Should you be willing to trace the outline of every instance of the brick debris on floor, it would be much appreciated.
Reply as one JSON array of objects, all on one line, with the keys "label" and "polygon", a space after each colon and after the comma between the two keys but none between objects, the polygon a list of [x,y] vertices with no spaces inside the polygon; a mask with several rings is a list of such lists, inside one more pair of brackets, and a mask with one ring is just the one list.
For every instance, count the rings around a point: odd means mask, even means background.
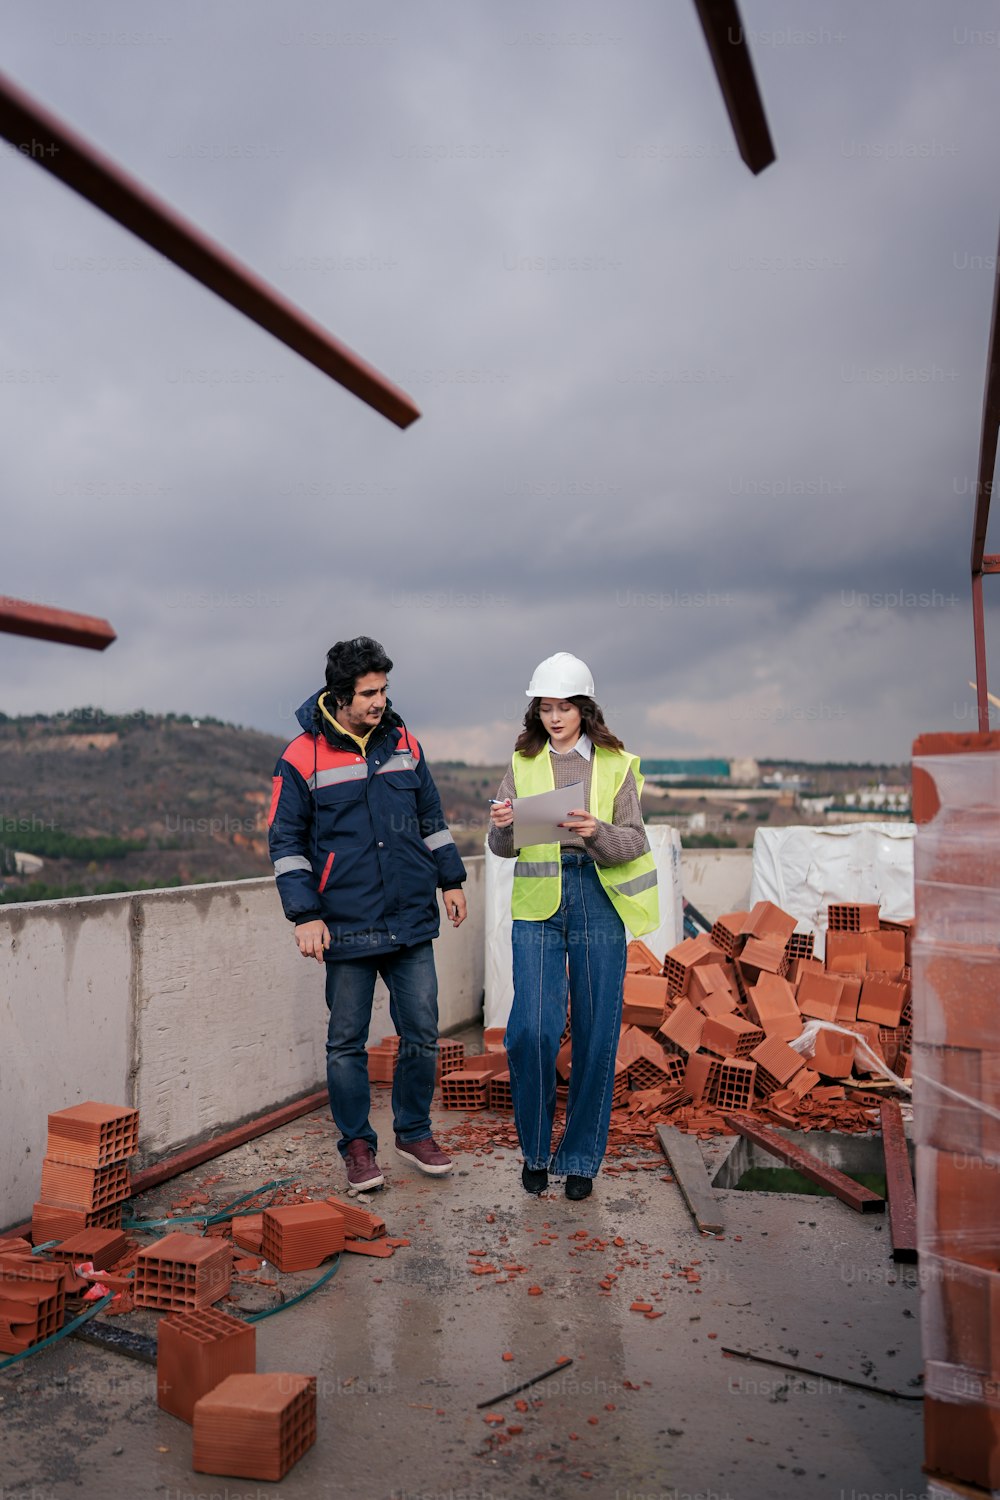
[{"label": "brick debris on floor", "polygon": [[[732,1132],[723,1115],[734,1111],[789,1128],[865,1132],[879,1128],[879,1102],[897,1084],[908,1095],[912,1015],[908,953],[910,923],[880,919],[878,906],[842,903],[829,906],[826,963],[813,957],[813,934],[795,932],[795,918],[764,900],[751,909],[722,915],[710,933],[687,939],[668,952],[662,965],[641,940],[629,943],[622,1023],[615,1068],[614,1101],[605,1171],[612,1174],[663,1165],[631,1161],[636,1150],[657,1149],[656,1125],[665,1123],[703,1138]],[[443,1059],[442,1102],[445,1108],[473,1113],[510,1110],[510,1088],[500,1028],[486,1031],[484,1055]],[[446,1148],[477,1151],[493,1145],[517,1147],[513,1126],[470,1121],[447,1132]],[[572,1063],[571,1013],[557,1061],[557,1109],[565,1105]],[[378,1050],[380,1068],[392,1045],[387,1039]],[[390,1083],[392,1067],[371,1076]]]},{"label": "brick debris on floor", "polygon": [[[127,1161],[138,1150],[138,1110],[88,1100],[49,1115],[48,1141],[29,1239],[17,1234],[0,1238],[0,1354],[22,1358],[65,1329],[94,1303],[106,1317],[146,1310],[160,1315],[157,1341],[158,1405],[193,1428],[192,1467],[200,1472],[273,1481],[282,1478],[316,1440],[316,1379],[303,1373],[256,1374],[253,1323],[225,1310],[240,1311],[239,1288],[278,1288],[278,1278],[258,1271],[295,1272],[319,1268],[328,1258],[345,1253],[390,1256],[410,1240],[387,1235],[384,1220],[356,1201],[332,1196],[316,1201],[288,1178],[213,1211],[207,1187],[222,1181],[222,1175],[204,1177],[198,1190],[174,1201],[165,1219],[123,1224],[123,1211],[131,1189]],[[136,1235],[156,1234],[151,1243],[142,1244]],[[247,1204],[265,1198],[257,1213]]]}]

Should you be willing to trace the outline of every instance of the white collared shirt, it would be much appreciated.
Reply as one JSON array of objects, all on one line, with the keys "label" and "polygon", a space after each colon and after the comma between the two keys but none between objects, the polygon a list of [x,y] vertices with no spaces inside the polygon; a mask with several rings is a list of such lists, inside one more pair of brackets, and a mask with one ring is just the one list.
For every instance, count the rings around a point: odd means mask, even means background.
[{"label": "white collared shirt", "polygon": [[587,761],[591,760],[592,744],[587,734],[582,732],[577,742],[566,751],[558,751],[549,741],[549,749],[552,754],[565,755],[576,752]]}]

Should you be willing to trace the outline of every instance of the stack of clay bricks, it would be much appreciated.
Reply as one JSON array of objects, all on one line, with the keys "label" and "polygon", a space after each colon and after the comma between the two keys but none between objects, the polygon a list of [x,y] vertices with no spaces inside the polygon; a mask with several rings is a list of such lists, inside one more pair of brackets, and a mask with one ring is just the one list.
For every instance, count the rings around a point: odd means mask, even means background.
[{"label": "stack of clay bricks", "polygon": [[[72,1266],[44,1262],[31,1255],[31,1246],[23,1239],[0,1240],[0,1353],[17,1354],[49,1337],[64,1325],[67,1290],[73,1295],[78,1289]],[[85,1282],[79,1290],[87,1290]]]},{"label": "stack of clay bricks", "polygon": [[[392,1085],[398,1058],[400,1037],[395,1034],[383,1038],[380,1043],[369,1047],[367,1051],[369,1079],[371,1083]],[[437,1044],[438,1052],[437,1078],[439,1082],[443,1077],[461,1066],[465,1051],[464,1043],[448,1039],[440,1039]]]},{"label": "stack of clay bricks", "polygon": [[193,1468],[199,1472],[269,1481],[281,1480],[316,1439],[316,1378],[299,1374],[256,1374],[255,1328],[210,1306],[168,1315],[159,1322],[157,1346],[157,1396],[159,1407],[193,1427]]},{"label": "stack of clay bricks", "polygon": [[367,1054],[369,1079],[370,1083],[389,1084],[393,1082],[399,1047],[399,1036],[395,1035],[383,1037],[380,1043],[369,1047]]},{"label": "stack of clay bricks", "polygon": [[925,1364],[925,1465],[935,1479],[934,1494],[967,1494],[966,1484],[993,1495],[1000,1489],[1000,1239],[996,1230],[1000,1190],[1000,734],[928,734],[915,741],[913,761],[913,817],[918,826],[915,853],[916,926],[912,950],[915,1043],[913,1052],[922,1336]]},{"label": "stack of clay bricks", "polygon": [[493,1080],[502,1077],[509,1091],[509,1075],[505,1050],[501,1049],[464,1057],[460,1067],[449,1072],[441,1078],[441,1102],[443,1108],[477,1111],[487,1108],[490,1103],[490,1091]]},{"label": "stack of clay bricks", "polygon": [[43,1161],[40,1195],[32,1213],[32,1237],[36,1245],[94,1228],[119,1228],[122,1217],[122,1204],[131,1194],[127,1160],[138,1148],[138,1110],[89,1100],[49,1115],[47,1150]]}]

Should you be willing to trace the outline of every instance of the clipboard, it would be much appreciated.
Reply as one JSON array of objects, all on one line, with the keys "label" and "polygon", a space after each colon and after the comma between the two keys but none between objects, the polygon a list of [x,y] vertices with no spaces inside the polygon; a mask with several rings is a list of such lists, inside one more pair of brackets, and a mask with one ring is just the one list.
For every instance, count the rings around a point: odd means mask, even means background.
[{"label": "clipboard", "polygon": [[512,798],[514,848],[540,844],[558,842],[577,837],[572,831],[557,826],[567,818],[573,809],[583,806],[583,782],[533,795]]}]

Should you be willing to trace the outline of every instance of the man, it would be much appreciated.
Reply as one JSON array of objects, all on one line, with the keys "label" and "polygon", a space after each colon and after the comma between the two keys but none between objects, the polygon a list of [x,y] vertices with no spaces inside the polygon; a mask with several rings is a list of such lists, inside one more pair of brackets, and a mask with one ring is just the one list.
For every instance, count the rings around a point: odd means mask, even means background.
[{"label": "man", "polygon": [[366,1047],[376,976],[381,974],[390,992],[390,1013],[400,1039],[392,1096],[396,1152],[423,1173],[433,1176],[447,1175],[453,1164],[432,1138],[429,1110],[436,1080],[438,1027],[437,982],[431,941],[439,934],[438,887],[453,927],[465,921],[464,867],[442,813],[440,799],[420,747],[386,697],[391,663],[379,642],[364,636],[334,644],[327,655],[326,688],[307,699],[295,715],[304,732],[286,747],[275,770],[269,820],[270,848],[285,916],[293,923],[299,953],[325,963],[328,1011],[327,1073],[330,1102],[350,1187],[366,1191],[384,1185],[376,1159],[377,1137],[371,1126]]}]

